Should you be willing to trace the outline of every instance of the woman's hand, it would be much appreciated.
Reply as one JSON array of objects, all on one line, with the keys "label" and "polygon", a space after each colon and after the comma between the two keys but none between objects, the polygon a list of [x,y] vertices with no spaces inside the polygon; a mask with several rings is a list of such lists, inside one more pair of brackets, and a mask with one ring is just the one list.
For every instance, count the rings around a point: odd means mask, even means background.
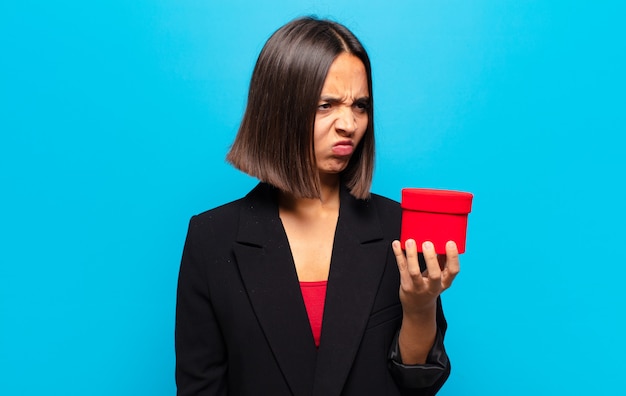
[{"label": "woman's hand", "polygon": [[400,274],[400,299],[405,316],[414,314],[419,315],[428,311],[433,312],[438,297],[442,292],[450,287],[454,279],[460,270],[459,255],[455,242],[449,241],[446,245],[446,255],[436,255],[432,242],[426,242],[422,243],[422,250],[426,265],[426,270],[422,272],[419,265],[417,248],[414,239],[409,239],[405,242],[406,254],[402,251],[400,242],[396,240],[392,244]]},{"label": "woman's hand", "polygon": [[426,264],[426,270],[422,272],[419,265],[417,248],[414,240],[410,239],[405,242],[406,254],[402,251],[400,242],[396,240],[392,244],[400,274],[400,288],[399,295],[403,311],[403,317],[398,340],[402,362],[410,365],[426,363],[427,356],[435,341],[437,329],[436,316],[437,299],[442,292],[450,287],[460,268],[458,250],[455,243],[451,241],[446,244],[446,255],[437,255],[431,242],[423,242],[422,251]]}]

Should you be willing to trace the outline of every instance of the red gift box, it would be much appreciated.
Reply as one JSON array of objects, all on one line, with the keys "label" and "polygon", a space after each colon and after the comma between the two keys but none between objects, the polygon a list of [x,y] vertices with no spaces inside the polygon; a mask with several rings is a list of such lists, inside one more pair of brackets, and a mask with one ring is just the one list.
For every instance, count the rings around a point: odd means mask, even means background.
[{"label": "red gift box", "polygon": [[422,242],[431,241],[434,245],[436,253],[445,255],[445,244],[451,240],[456,243],[459,253],[465,253],[466,235],[468,214],[470,213],[473,195],[471,193],[458,191],[416,188],[404,188],[402,192],[402,198],[401,202],[402,212],[401,245],[404,250],[406,239],[415,239],[418,251],[422,251]]}]

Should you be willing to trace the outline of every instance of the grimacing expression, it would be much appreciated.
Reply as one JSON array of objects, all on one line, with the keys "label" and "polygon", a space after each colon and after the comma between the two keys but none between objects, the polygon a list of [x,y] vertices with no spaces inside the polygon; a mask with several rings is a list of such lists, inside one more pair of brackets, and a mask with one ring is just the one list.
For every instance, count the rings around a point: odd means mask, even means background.
[{"label": "grimacing expression", "polygon": [[344,52],[337,56],[331,65],[324,83],[316,112],[314,127],[314,150],[317,168],[321,177],[328,174],[338,174],[346,168],[353,153],[366,132],[369,120],[368,111],[370,104],[366,69],[361,60],[355,56]]}]

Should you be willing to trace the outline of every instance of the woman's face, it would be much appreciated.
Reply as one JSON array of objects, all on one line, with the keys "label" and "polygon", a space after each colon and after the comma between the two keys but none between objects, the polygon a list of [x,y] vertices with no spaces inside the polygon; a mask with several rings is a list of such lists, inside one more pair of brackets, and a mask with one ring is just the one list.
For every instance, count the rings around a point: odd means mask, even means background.
[{"label": "woman's face", "polygon": [[317,167],[321,177],[332,174],[338,174],[346,168],[355,149],[364,135],[369,121],[368,110],[370,104],[366,70],[360,59],[353,55],[346,53],[342,53],[335,59],[330,68],[323,86],[316,113],[314,127],[314,150]]}]

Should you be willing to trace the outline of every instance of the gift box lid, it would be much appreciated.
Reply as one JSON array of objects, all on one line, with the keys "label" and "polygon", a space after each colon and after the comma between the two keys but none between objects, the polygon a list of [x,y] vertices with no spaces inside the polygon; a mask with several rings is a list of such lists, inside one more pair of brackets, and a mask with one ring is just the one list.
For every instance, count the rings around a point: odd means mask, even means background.
[{"label": "gift box lid", "polygon": [[473,196],[471,193],[451,190],[430,189],[422,188],[404,188],[402,191],[402,200],[401,205],[403,209],[430,212],[456,214],[465,214],[470,213]]}]

